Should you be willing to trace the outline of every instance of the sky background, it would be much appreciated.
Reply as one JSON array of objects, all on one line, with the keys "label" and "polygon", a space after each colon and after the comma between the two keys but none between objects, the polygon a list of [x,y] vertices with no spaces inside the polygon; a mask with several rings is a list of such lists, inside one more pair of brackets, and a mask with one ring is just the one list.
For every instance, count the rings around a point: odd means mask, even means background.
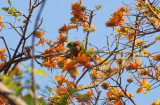
[{"label": "sky background", "polygon": [[[45,30],[46,31],[45,36],[45,38],[51,39],[52,41],[56,41],[57,37],[59,36],[58,29],[64,24],[68,24],[72,15],[70,14],[71,12],[71,4],[80,1],[78,0],[47,0],[47,1],[42,14],[43,19],[43,23],[41,27],[41,29]],[[119,7],[123,6],[122,0],[82,0],[82,5],[87,6],[87,9],[93,10],[95,5],[100,4],[102,5],[102,10],[97,11],[95,12],[96,16],[94,16],[92,24],[95,26],[96,30],[95,32],[90,34],[89,39],[89,43],[91,43],[96,46],[100,46],[98,47],[101,48],[107,45],[106,42],[106,35],[109,35],[114,32],[112,28],[106,28],[105,23],[109,18],[112,13]],[[135,97],[135,98],[132,99],[138,104],[136,105],[149,105],[152,101],[157,101],[160,96],[160,94],[159,96],[160,90],[156,89],[152,90],[152,91],[145,95],[143,93],[139,94],[134,93]],[[4,36],[9,47],[10,48],[15,48],[15,46],[17,46],[19,38],[20,38],[12,28],[11,30],[9,25],[5,24],[6,28],[1,33],[0,31],[0,36]],[[55,85],[47,80],[51,80],[57,71],[55,71],[52,73],[46,69],[45,68],[41,68],[37,65],[36,64],[36,68],[47,70],[46,71],[49,77],[45,79],[43,78],[45,77],[37,76],[36,80],[38,84],[42,87],[47,85],[51,87]],[[28,6],[29,0],[11,0],[12,4],[12,6],[16,7],[16,9],[22,12],[27,15],[28,15]],[[86,34],[87,33],[83,33],[83,29],[82,31],[81,27],[77,33],[77,29],[69,31],[69,42],[71,41],[75,41],[77,37],[81,41],[85,38]],[[0,13],[3,17],[2,21],[10,21],[12,24],[14,21],[14,17],[9,16],[8,14],[1,9],[0,9]],[[38,7],[33,13],[33,17],[27,32],[27,34],[31,33],[33,30],[35,18],[36,14],[37,16]],[[5,7],[8,7],[7,0],[0,0],[0,8]],[[46,48],[50,48],[47,45],[43,47],[37,47],[36,46],[35,51],[42,51]],[[130,92],[135,91],[139,88],[131,85],[129,93]],[[136,1],[132,0],[123,0],[124,3],[129,4]],[[2,40],[0,40],[0,48],[4,47]],[[27,63],[26,61],[26,66],[30,66],[29,60]],[[29,42],[28,40],[27,45],[31,45],[31,44],[30,40]],[[113,41],[111,38],[109,41],[111,44]],[[107,97],[105,93],[105,91],[102,96]],[[132,103],[130,102],[126,104],[128,105],[132,105]],[[17,27],[19,23],[20,25],[21,23],[22,22],[17,22]],[[125,76],[122,78],[125,78],[126,74],[122,75]],[[80,81],[83,82],[90,82],[88,81]],[[127,76],[126,80],[129,77]],[[24,18],[21,19],[24,20]]]}]

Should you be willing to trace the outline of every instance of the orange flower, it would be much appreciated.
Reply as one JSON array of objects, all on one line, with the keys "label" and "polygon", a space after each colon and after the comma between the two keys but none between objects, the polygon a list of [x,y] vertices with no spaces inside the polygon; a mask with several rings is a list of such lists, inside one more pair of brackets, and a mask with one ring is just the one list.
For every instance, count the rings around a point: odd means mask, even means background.
[{"label": "orange flower", "polygon": [[102,10],[102,5],[95,5],[95,8],[100,10],[101,8]]},{"label": "orange flower", "polygon": [[60,33],[59,36],[59,38],[57,38],[58,40],[59,41],[55,42],[52,43],[56,44],[60,46],[62,44],[64,44],[64,42],[68,42],[68,36],[66,34],[64,37],[62,33]]},{"label": "orange flower", "polygon": [[134,61],[130,61],[133,62],[129,64],[126,68],[129,70],[136,69],[140,68],[142,64],[141,63],[141,59],[140,61],[137,57],[137,59],[134,63]]},{"label": "orange flower", "polygon": [[73,4],[71,4],[71,8],[72,12],[70,13],[74,16],[70,19],[71,21],[71,23],[81,25],[83,25],[86,19],[87,19],[86,14],[87,14],[86,9],[86,7],[85,6],[81,6],[81,0],[78,2],[80,3],[77,2]]},{"label": "orange flower", "polygon": [[127,81],[128,82],[130,83],[134,81],[132,78],[128,78]]},{"label": "orange flower", "polygon": [[144,49],[143,53],[146,54],[151,55],[151,52],[148,51]]},{"label": "orange flower", "polygon": [[77,32],[78,30],[78,26],[76,25],[70,25],[72,26],[68,25],[68,27],[65,23],[64,26],[63,26],[59,29],[59,33],[63,33],[68,34],[68,30],[72,29],[77,28]]},{"label": "orange flower", "polygon": [[131,30],[130,30],[127,38],[129,41],[129,43],[131,43],[133,38],[134,38],[134,34],[135,32]]},{"label": "orange flower", "polygon": [[125,58],[123,57],[121,57],[115,62],[119,65],[121,65],[125,60]]},{"label": "orange flower", "polygon": [[153,56],[153,59],[159,61],[160,59],[160,54],[156,54],[158,55]]},{"label": "orange flower", "polygon": [[71,4],[71,10],[79,9],[79,8],[81,4],[81,0],[78,2],[80,3],[77,2],[73,4]]},{"label": "orange flower", "polygon": [[154,68],[156,72],[155,77],[158,79],[160,79],[160,67],[159,66],[155,66],[155,68]]},{"label": "orange flower", "polygon": [[46,67],[49,67],[47,68],[52,70],[52,68],[56,67],[57,63],[53,61],[56,60],[51,58],[53,57],[46,57],[48,58],[44,61],[43,62],[42,64]]},{"label": "orange flower", "polygon": [[73,79],[74,78],[77,76],[78,73],[79,75],[80,71],[75,69],[79,66],[76,65],[76,61],[74,60],[71,61],[66,63],[67,64],[63,67],[62,72],[62,73],[66,71],[67,69],[67,71]]},{"label": "orange flower", "polygon": [[115,29],[120,35],[124,35],[124,36],[128,34],[128,30],[130,30],[126,27],[122,26],[118,29],[116,27]]},{"label": "orange flower", "polygon": [[41,32],[43,31],[36,31],[34,35],[36,38],[41,38],[43,35],[44,37],[45,31]]},{"label": "orange flower", "polygon": [[103,82],[101,85],[102,88],[104,89],[108,89],[109,85],[109,83]]},{"label": "orange flower", "polygon": [[78,67],[75,65],[75,60],[71,61],[67,64],[67,68],[70,72],[70,70],[74,70]]},{"label": "orange flower", "polygon": [[2,17],[0,14],[0,27],[1,27],[0,31],[2,31],[3,27],[5,27],[2,23],[1,21]]},{"label": "orange flower", "polygon": [[[106,98],[107,102],[111,102],[111,100],[114,104],[115,105],[123,105],[121,101],[121,98],[125,96],[124,95],[123,92],[119,90],[116,88],[110,88],[108,92],[107,93],[108,98]],[[115,101],[112,101],[113,100]]]},{"label": "orange flower", "polygon": [[52,47],[48,49],[45,49],[44,52],[46,54],[51,54],[55,53],[56,48]]},{"label": "orange flower", "polygon": [[138,0],[136,6],[141,7],[143,5],[141,4],[145,2],[141,0]]},{"label": "orange flower", "polygon": [[[104,61],[103,57],[98,57],[97,59],[97,63],[100,63]],[[106,61],[101,65],[106,65],[106,66],[111,63]]]},{"label": "orange flower", "polygon": [[27,23],[27,22],[26,18],[24,21],[23,19],[23,23]]},{"label": "orange flower", "polygon": [[75,90],[75,82],[74,81],[70,81],[70,83],[67,79],[66,83],[68,90],[71,90],[71,92],[74,88]]},{"label": "orange flower", "polygon": [[80,70],[75,70],[77,71],[73,72],[73,76],[76,77],[80,72]]},{"label": "orange flower", "polygon": [[150,71],[149,72],[147,68],[143,68],[145,69],[140,69],[139,72],[141,73],[138,73],[142,76],[152,73]]},{"label": "orange flower", "polygon": [[91,72],[91,77],[95,79],[99,78],[101,76],[96,72],[98,71],[94,70]]},{"label": "orange flower", "polygon": [[141,40],[136,40],[135,42],[137,46],[141,46],[145,45],[145,42]]},{"label": "orange flower", "polygon": [[93,32],[97,29],[92,25],[90,27],[90,31]]},{"label": "orange flower", "polygon": [[44,37],[41,37],[38,43],[33,45],[38,46],[40,44],[42,44],[43,47],[45,41],[46,41]]},{"label": "orange flower", "polygon": [[160,105],[160,99],[159,97],[158,102],[152,102],[151,105]]},{"label": "orange flower", "polygon": [[63,75],[57,76],[59,75],[55,75],[55,79],[56,79],[58,83],[62,83],[67,81],[67,77],[66,79]]},{"label": "orange flower", "polygon": [[56,90],[57,94],[66,94],[67,93],[67,89],[65,88],[59,88]]},{"label": "orange flower", "polygon": [[88,92],[84,94],[80,94],[80,96],[78,93],[78,96],[77,94],[75,98],[79,101],[77,102],[81,102],[88,103],[89,105],[89,101],[90,99],[94,99],[93,96],[93,90],[91,89],[90,88],[91,92],[88,91]]},{"label": "orange flower", "polygon": [[157,18],[153,17],[155,18],[151,18],[150,20],[152,23],[156,23],[157,22]]},{"label": "orange flower", "polygon": [[137,89],[137,93],[138,93],[142,92],[146,94],[147,92],[144,91],[144,87],[147,91],[152,89],[151,88],[150,82],[149,84],[146,80],[145,82],[145,78],[144,76],[142,82],[140,82],[140,85],[141,87]]},{"label": "orange flower", "polygon": [[75,58],[75,59],[78,64],[79,62],[81,66],[84,66],[83,71],[84,73],[85,68],[92,69],[94,67],[89,63],[91,58],[90,57],[86,57],[86,55],[84,54],[80,54],[76,57]]},{"label": "orange flower", "polygon": [[63,68],[66,64],[66,62],[65,57],[60,57],[56,58],[58,66],[61,68]]},{"label": "orange flower", "polygon": [[5,48],[1,49],[0,50],[0,58],[2,61],[6,61],[7,58],[3,57],[5,56],[4,53],[6,50]]},{"label": "orange flower", "polygon": [[120,25],[124,20],[125,22],[125,18],[123,18],[124,12],[120,11],[122,10],[119,10],[115,11],[112,15],[111,14],[112,18],[110,18],[110,20],[105,23],[107,27],[112,27],[115,28],[113,27]]},{"label": "orange flower", "polygon": [[122,8],[118,8],[118,10],[114,12],[111,16],[113,17],[109,19],[111,20],[109,20],[105,23],[107,27],[113,27],[114,30],[114,26],[115,27],[119,25],[122,25],[122,22],[126,21],[125,20],[124,16],[127,15],[125,13],[133,9],[131,8],[133,7],[120,7]]},{"label": "orange flower", "polygon": [[118,8],[118,9],[125,12],[132,10],[132,7],[130,6],[122,6],[124,7]]},{"label": "orange flower", "polygon": [[[110,18],[110,20],[105,23],[107,27],[113,27],[114,28],[116,26],[120,25],[122,21],[125,21],[125,19],[124,18],[122,18],[122,16],[120,16],[120,18],[119,17]],[[118,19],[119,18],[119,19]]]},{"label": "orange flower", "polygon": [[1,105],[7,105],[5,104],[9,105],[9,103],[5,97],[1,95],[0,96],[0,101]]},{"label": "orange flower", "polygon": [[84,54],[80,55],[80,53],[75,59],[77,60],[75,61],[81,64],[84,64],[85,62],[86,55]]},{"label": "orange flower", "polygon": [[88,91],[86,94],[88,94],[90,98],[94,99],[93,98],[93,96],[92,98],[93,94],[94,94],[92,89],[90,89],[91,92]]}]

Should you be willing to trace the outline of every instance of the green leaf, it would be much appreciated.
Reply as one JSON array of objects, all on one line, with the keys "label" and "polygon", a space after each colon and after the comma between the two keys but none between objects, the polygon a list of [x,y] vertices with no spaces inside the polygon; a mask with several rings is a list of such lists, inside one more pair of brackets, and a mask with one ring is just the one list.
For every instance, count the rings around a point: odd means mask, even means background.
[{"label": "green leaf", "polygon": [[16,92],[17,97],[22,91],[24,89],[21,87],[17,87]]},{"label": "green leaf", "polygon": [[12,77],[4,75],[1,75],[0,78],[2,80],[2,84],[3,83],[12,90],[16,92],[16,95],[19,95],[23,89],[22,87],[18,86],[17,85],[17,84],[12,81]]},{"label": "green leaf", "polygon": [[22,99],[29,105],[34,105],[34,101],[31,95],[27,94],[29,95],[25,95]]},{"label": "green leaf", "polygon": [[6,2],[9,4],[11,4],[11,1],[9,0]]},{"label": "green leaf", "polygon": [[141,4],[142,6],[146,6],[145,2],[142,2]]},{"label": "green leaf", "polygon": [[17,12],[17,11],[15,7],[12,7],[11,11],[12,9],[12,11]]},{"label": "green leaf", "polygon": [[160,16],[160,12],[156,13]]},{"label": "green leaf", "polygon": [[9,7],[2,7],[2,10],[7,11],[9,11]]},{"label": "green leaf", "polygon": [[160,10],[160,7],[156,7],[156,8]]},{"label": "green leaf", "polygon": [[48,105],[46,101],[44,99],[40,98],[38,98],[38,101],[39,105]]},{"label": "green leaf", "polygon": [[55,89],[55,87],[51,87],[51,91],[54,91]]},{"label": "green leaf", "polygon": [[[42,76],[47,77],[46,72],[42,70],[38,69],[34,69],[34,73]],[[29,72],[33,71],[32,70],[32,68],[29,68]]]},{"label": "green leaf", "polygon": [[62,98],[64,99],[59,103],[56,104],[58,105],[67,105],[67,99],[66,98]]},{"label": "green leaf", "polygon": [[18,17],[19,15],[19,13],[16,13],[12,12],[12,16]]}]

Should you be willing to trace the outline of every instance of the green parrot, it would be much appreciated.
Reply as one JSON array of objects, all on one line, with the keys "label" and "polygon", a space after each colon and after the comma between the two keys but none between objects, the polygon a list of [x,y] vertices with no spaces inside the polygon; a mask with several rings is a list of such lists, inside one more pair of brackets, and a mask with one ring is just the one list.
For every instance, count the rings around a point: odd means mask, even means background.
[{"label": "green parrot", "polygon": [[79,52],[81,51],[82,54],[90,55],[91,54],[97,53],[101,52],[99,50],[97,51],[89,51],[85,50],[85,49],[82,42],[80,41],[77,41],[73,42],[69,42],[67,45],[67,46],[70,50],[71,55],[76,56],[77,57]]}]

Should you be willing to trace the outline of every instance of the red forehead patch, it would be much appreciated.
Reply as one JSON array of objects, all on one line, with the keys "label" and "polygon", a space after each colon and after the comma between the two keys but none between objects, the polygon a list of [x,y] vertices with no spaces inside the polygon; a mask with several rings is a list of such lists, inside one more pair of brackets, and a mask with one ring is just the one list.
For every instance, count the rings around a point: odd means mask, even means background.
[{"label": "red forehead patch", "polygon": [[73,43],[74,47],[79,45],[80,44],[76,41]]}]

